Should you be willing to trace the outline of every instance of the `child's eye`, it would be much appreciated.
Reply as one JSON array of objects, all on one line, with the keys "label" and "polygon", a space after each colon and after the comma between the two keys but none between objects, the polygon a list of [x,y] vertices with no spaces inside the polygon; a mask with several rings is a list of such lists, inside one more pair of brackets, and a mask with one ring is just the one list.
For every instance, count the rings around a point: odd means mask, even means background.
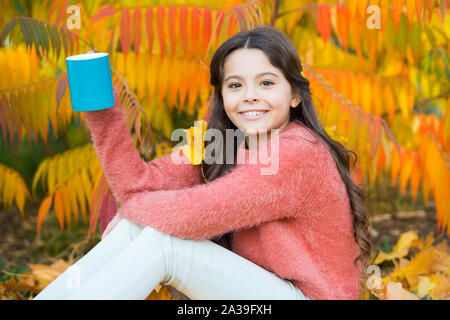
[{"label": "child's eye", "polygon": [[273,82],[265,80],[265,81],[260,82],[263,83],[269,83],[271,86],[273,83]]},{"label": "child's eye", "polygon": [[233,83],[229,85],[229,88],[233,88],[231,89],[236,88],[232,86],[236,85],[240,85],[237,83]]},{"label": "child's eye", "polygon": [[[262,81],[261,84],[266,84],[265,86],[271,85],[275,84],[273,82],[265,80],[266,81]],[[235,87],[233,86],[235,85],[239,85],[240,87],[240,84],[238,83],[233,83],[229,85],[229,88],[237,88]]]}]

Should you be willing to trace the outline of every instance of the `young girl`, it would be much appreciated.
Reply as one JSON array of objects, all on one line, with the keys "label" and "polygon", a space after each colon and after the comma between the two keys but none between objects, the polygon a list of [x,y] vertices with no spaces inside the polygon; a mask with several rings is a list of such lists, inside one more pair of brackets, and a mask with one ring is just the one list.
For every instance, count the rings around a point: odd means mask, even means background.
[{"label": "young girl", "polygon": [[[350,179],[350,151],[328,136],[319,121],[312,102],[308,80],[301,75],[302,67],[296,48],[287,36],[273,27],[267,26],[236,34],[221,45],[213,56],[210,67],[210,81],[215,90],[208,128],[222,131],[222,146],[227,145],[226,129],[245,133],[245,137],[232,151],[232,159],[245,159],[231,163],[204,160],[200,166],[191,165],[180,150],[177,155],[185,160],[182,164],[175,164],[170,154],[146,163],[134,147],[116,94],[116,105],[112,108],[85,113],[85,118],[110,188],[120,207],[117,214],[107,227],[100,242],[89,252],[42,291],[35,299],[145,299],[158,284],[170,285],[192,299],[358,299],[371,247],[368,234],[368,219],[364,204],[366,194]],[[270,174],[260,173],[268,166],[262,163],[260,153],[275,155],[279,166]],[[259,138],[256,145],[248,143],[255,137]],[[225,159],[229,151],[221,147]],[[212,142],[205,141],[205,149]]]}]

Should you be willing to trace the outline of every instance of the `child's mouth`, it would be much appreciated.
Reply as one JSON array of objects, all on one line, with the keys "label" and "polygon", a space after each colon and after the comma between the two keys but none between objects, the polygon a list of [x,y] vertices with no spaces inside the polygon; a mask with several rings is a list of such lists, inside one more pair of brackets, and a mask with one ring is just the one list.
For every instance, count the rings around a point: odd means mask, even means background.
[{"label": "child's mouth", "polygon": [[239,113],[240,117],[244,118],[246,120],[257,120],[262,118],[270,111],[259,111],[257,112],[253,112]]}]

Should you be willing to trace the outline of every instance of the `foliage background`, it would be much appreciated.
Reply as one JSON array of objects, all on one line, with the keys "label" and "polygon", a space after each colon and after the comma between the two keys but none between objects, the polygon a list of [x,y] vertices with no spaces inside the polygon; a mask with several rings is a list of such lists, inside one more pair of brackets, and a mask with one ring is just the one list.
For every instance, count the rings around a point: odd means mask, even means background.
[{"label": "foliage background", "polygon": [[[22,251],[29,261],[51,264],[43,256],[63,257],[68,265],[99,241],[100,232],[114,213],[116,203],[110,194],[81,113],[71,111],[65,61],[65,57],[91,50],[110,53],[114,86],[121,92],[121,106],[125,110],[130,131],[143,158],[148,161],[168,153],[176,142],[169,140],[174,128],[190,128],[195,120],[207,120],[210,93],[208,66],[212,53],[229,35],[261,25],[272,24],[287,34],[298,49],[306,77],[310,80],[313,97],[321,121],[330,135],[358,154],[358,162],[352,177],[371,191],[368,206],[373,221],[380,219],[378,213],[388,211],[392,221],[405,209],[411,218],[420,212],[425,222],[434,219],[428,231],[437,232],[436,238],[411,235],[402,238],[397,231],[398,249],[380,238],[374,223],[372,232],[381,249],[397,253],[378,263],[386,272],[381,288],[361,297],[386,299],[407,296],[405,291],[418,298],[446,298],[450,290],[449,279],[448,248],[437,243],[448,239],[450,208],[449,151],[450,147],[449,42],[450,24],[447,11],[449,0],[284,1],[267,0],[251,1],[134,1],[4,0],[0,17],[0,73],[0,198],[4,211],[20,216],[21,231],[15,230],[15,238],[23,231],[32,249]],[[4,279],[0,295],[11,298],[26,298],[17,287],[31,295],[39,291],[46,283],[37,269],[22,266],[16,271],[11,260],[1,263]],[[14,219],[2,220],[4,244]],[[416,255],[429,267],[424,269],[413,268]],[[11,270],[28,276],[11,282]],[[53,276],[65,268],[63,262],[52,269]],[[389,197],[380,195],[388,189]],[[81,28],[72,28],[79,21]],[[69,9],[74,4],[79,11]]]}]

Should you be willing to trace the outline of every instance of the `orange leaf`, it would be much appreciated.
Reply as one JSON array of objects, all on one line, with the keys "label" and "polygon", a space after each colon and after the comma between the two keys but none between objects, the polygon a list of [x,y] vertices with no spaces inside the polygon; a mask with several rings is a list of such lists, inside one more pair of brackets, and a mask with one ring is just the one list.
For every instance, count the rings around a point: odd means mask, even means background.
[{"label": "orange leaf", "polygon": [[109,6],[105,6],[100,9],[92,16],[91,21],[92,23],[103,18],[103,17],[108,16],[114,15],[116,13],[116,9],[113,8]]},{"label": "orange leaf", "polygon": [[375,156],[375,152],[378,151],[381,139],[382,133],[382,126],[380,118],[376,117],[373,120],[371,131],[372,131],[371,140],[371,159]]},{"label": "orange leaf", "polygon": [[433,0],[428,0],[428,10],[429,16],[428,14],[429,19],[429,23],[431,22],[433,13]]},{"label": "orange leaf", "polygon": [[162,61],[164,57],[166,49],[166,45],[165,40],[166,38],[164,26],[165,24],[165,9],[163,6],[159,6],[156,13],[156,26],[157,32],[160,48],[160,61]]},{"label": "orange leaf", "polygon": [[352,19],[355,17],[356,10],[357,8],[358,0],[348,0],[349,9],[349,13]]},{"label": "orange leaf", "polygon": [[61,194],[62,202],[64,209],[64,214],[67,227],[70,232],[71,226],[71,217],[70,198],[70,194],[68,193],[72,192],[64,185],[62,188]]},{"label": "orange leaf", "polygon": [[324,39],[324,43],[328,43],[327,42],[331,33],[331,13],[330,8],[328,4],[322,4],[318,6],[318,15],[317,24],[319,33],[322,37]]},{"label": "orange leaf", "polygon": [[146,9],[146,13],[145,15],[146,19],[145,23],[146,29],[147,38],[149,49],[149,53],[151,58],[152,56],[153,36],[153,10],[151,6],[150,6]]},{"label": "orange leaf", "polygon": [[131,34],[130,29],[130,16],[129,12],[127,8],[124,8],[122,12],[120,23],[120,42],[122,51],[125,56],[125,60],[130,48],[130,38]]},{"label": "orange leaf", "polygon": [[37,218],[37,235],[39,238],[41,225],[43,221],[43,220],[48,213],[48,212],[51,207],[53,200],[53,194],[51,194],[45,198],[42,202],[39,208]]},{"label": "orange leaf", "polygon": [[70,1],[69,0],[65,0],[64,2],[59,8],[57,15],[56,21],[56,25],[59,25],[64,17],[65,13],[66,15],[67,8],[69,4]]},{"label": "orange leaf", "polygon": [[50,22],[51,20],[51,18],[58,4],[59,4],[63,1],[61,0],[55,0],[51,2],[51,4],[47,18]]},{"label": "orange leaf", "polygon": [[182,5],[180,9],[180,26],[179,24],[180,29],[180,33],[183,45],[184,53],[185,56],[189,55],[188,54],[188,43],[189,39],[188,32],[188,22],[187,24],[188,18],[188,9],[186,5]]},{"label": "orange leaf", "polygon": [[421,16],[423,11],[424,5],[424,0],[415,0],[415,5],[417,21],[420,22],[424,20],[421,20]]},{"label": "orange leaf", "polygon": [[413,21],[415,13],[415,0],[406,0],[406,14],[408,19],[409,25],[409,30],[411,33]]},{"label": "orange leaf", "polygon": [[392,7],[394,24],[395,28],[395,29],[396,34],[398,30],[398,27],[402,13],[402,11],[404,3],[405,0],[392,0]]},{"label": "orange leaf", "polygon": [[173,56],[175,56],[176,51],[176,47],[178,35],[177,28],[177,8],[174,4],[169,7],[168,20],[168,27],[171,50]]},{"label": "orange leaf", "polygon": [[218,45],[219,38],[220,34],[223,24],[225,18],[225,14],[224,11],[220,11],[222,10],[218,11],[215,18],[217,23],[216,29],[216,33],[215,35],[216,39],[215,41],[215,45]]},{"label": "orange leaf", "polygon": [[134,47],[134,51],[136,54],[135,58],[137,58],[139,51],[141,39],[141,12],[139,8],[136,8],[133,13],[133,35]]},{"label": "orange leaf", "polygon": [[59,191],[55,191],[54,194],[54,206],[57,217],[59,222],[60,228],[62,231],[64,228],[64,209],[63,200],[61,195]]},{"label": "orange leaf", "polygon": [[345,4],[341,3],[337,3],[337,11],[336,15],[337,21],[337,31],[340,39],[346,51],[348,50],[348,42],[349,22],[350,16],[348,8]]},{"label": "orange leaf", "polygon": [[209,43],[211,39],[212,29],[212,20],[211,9],[207,8],[205,8],[203,12],[203,35],[202,33],[203,46],[202,50],[205,55],[207,48],[208,50]]},{"label": "orange leaf", "polygon": [[359,14],[360,17],[365,17],[366,13],[367,5],[368,0],[358,0],[358,4]]},{"label": "orange leaf", "polygon": [[412,171],[414,163],[414,161],[412,157],[409,152],[404,152],[403,162],[400,170],[400,189],[403,196],[406,196],[406,187]]},{"label": "orange leaf", "polygon": [[394,96],[391,90],[391,86],[390,85],[385,83],[383,92],[384,104],[388,113],[389,120],[392,125],[394,123],[395,111],[396,105]]},{"label": "orange leaf", "polygon": [[412,201],[415,202],[416,200],[418,190],[420,181],[420,169],[417,155],[415,153],[413,156],[413,168],[411,173],[410,184],[412,196]]},{"label": "orange leaf", "polygon": [[396,180],[400,169],[401,163],[400,156],[396,150],[393,150],[395,151],[391,153],[391,184],[392,186],[395,185]]},{"label": "orange leaf", "polygon": [[197,7],[193,7],[191,13],[191,41],[192,45],[191,49],[191,53],[194,54],[198,53],[199,46],[200,40],[200,22],[201,12],[199,8]]}]

